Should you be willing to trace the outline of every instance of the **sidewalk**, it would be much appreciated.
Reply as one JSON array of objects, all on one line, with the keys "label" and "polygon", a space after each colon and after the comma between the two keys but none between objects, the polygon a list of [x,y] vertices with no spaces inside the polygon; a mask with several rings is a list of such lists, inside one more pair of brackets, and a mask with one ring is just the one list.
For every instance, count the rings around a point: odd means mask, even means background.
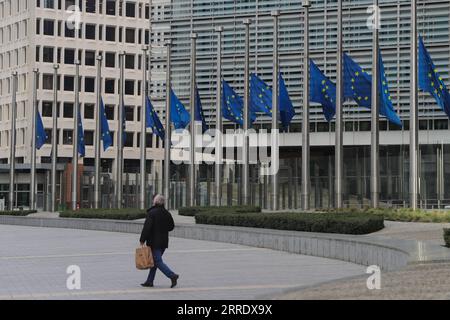
[{"label": "sidewalk", "polygon": [[[450,299],[450,263],[437,261],[428,263],[414,264],[410,265],[400,270],[391,272],[386,272],[381,274],[381,290],[368,290],[366,284],[367,279],[369,275],[363,276],[348,280],[341,280],[323,284],[318,286],[300,289],[276,296],[275,299],[316,300],[342,299],[347,300],[366,300],[373,299],[377,300],[430,299]],[[371,235],[384,237],[392,239],[415,240],[441,245],[444,246],[443,235],[443,228],[450,228],[450,224],[397,222],[385,221],[386,228]]]}]

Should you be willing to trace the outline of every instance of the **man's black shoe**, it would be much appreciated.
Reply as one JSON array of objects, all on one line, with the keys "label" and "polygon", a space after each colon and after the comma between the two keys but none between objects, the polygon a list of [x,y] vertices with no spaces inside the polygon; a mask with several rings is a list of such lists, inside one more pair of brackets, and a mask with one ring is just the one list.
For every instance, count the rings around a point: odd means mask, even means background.
[{"label": "man's black shoe", "polygon": [[153,287],[154,286],[153,283],[149,283],[145,282],[146,283],[142,283],[141,286],[144,287]]},{"label": "man's black shoe", "polygon": [[175,274],[171,279],[172,285],[171,283],[171,288],[173,288],[177,285],[177,281],[179,277],[180,276]]}]

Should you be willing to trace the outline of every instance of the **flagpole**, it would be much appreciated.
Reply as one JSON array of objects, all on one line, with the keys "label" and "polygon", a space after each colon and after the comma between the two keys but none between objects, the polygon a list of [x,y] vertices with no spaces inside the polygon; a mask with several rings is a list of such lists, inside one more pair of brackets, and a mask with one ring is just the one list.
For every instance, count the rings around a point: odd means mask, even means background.
[{"label": "flagpole", "polygon": [[373,27],[373,50],[372,57],[373,55],[372,68],[372,103],[371,110],[371,203],[373,208],[377,208],[379,205],[379,133],[379,116],[380,90],[379,81],[380,77],[379,62],[379,27],[380,19],[378,6],[379,0],[374,0],[375,19]]},{"label": "flagpole", "polygon": [[419,140],[418,133],[418,84],[417,61],[417,5],[416,0],[411,0],[411,22],[412,28],[411,41],[411,104],[410,127],[410,205],[412,210],[417,210],[418,206],[418,197],[419,193],[418,178],[419,174],[418,165],[419,156],[418,147]]},{"label": "flagpole", "polygon": [[120,67],[119,76],[119,104],[117,125],[118,129],[117,138],[117,144],[116,167],[116,196],[117,208],[120,209],[122,208],[122,203],[123,181],[122,177],[123,171],[123,143],[124,145],[123,136],[123,132],[124,102],[124,66],[125,52],[121,51],[119,54],[119,69]]},{"label": "flagpole", "polygon": [[143,70],[142,87],[142,97],[141,120],[141,125],[140,148],[140,172],[141,170],[140,179],[140,209],[143,210],[146,208],[146,171],[146,97],[147,87],[146,89],[147,81],[147,56],[148,46],[144,45],[142,48],[143,53],[142,56],[142,66]]},{"label": "flagpole", "polygon": [[53,83],[53,91],[54,95],[53,99],[52,116],[53,120],[52,133],[52,156],[51,163],[52,161],[51,172],[51,212],[56,212],[56,176],[57,172],[58,136],[57,126],[58,110],[58,90],[57,86],[58,82],[58,73],[59,65],[56,64],[52,67],[54,68]]},{"label": "flagpole", "polygon": [[166,41],[167,55],[167,62],[166,79],[166,99],[165,122],[165,142],[164,146],[165,150],[164,165],[164,194],[168,199],[170,190],[170,161],[171,153],[170,155],[171,143],[171,107],[170,109],[171,101],[171,40]]},{"label": "flagpole", "polygon": [[224,28],[221,26],[214,29],[217,33],[217,77],[216,100],[216,148],[215,153],[216,157],[215,170],[215,178],[216,200],[216,206],[220,206],[222,201],[222,184],[221,167],[223,154],[222,139],[222,75],[222,35]]},{"label": "flagpole", "polygon": [[101,101],[101,87],[102,89],[101,83],[102,79],[101,70],[102,56],[98,54],[97,59],[97,97],[96,120],[95,143],[95,176],[94,181],[95,179],[94,188],[94,208],[99,210],[100,206],[100,172],[101,150],[101,107],[100,109]]},{"label": "flagpole", "polygon": [[278,45],[279,14],[281,13],[277,10],[271,12],[272,17],[274,22],[273,45],[273,77],[272,84],[273,88],[272,101],[272,135],[271,158],[271,166],[276,169],[272,174],[272,208],[274,211],[278,210],[278,172],[276,172],[279,166],[279,150],[278,139],[279,131],[278,133],[279,110],[279,68]]},{"label": "flagpole", "polygon": [[15,70],[12,74],[12,94],[11,117],[11,122],[10,145],[10,168],[9,201],[9,209],[11,212],[14,208],[15,192],[14,186],[15,188],[15,166],[16,144],[16,117],[17,111],[16,113],[17,107],[17,78],[18,74]]},{"label": "flagpole", "polygon": [[191,136],[190,143],[190,164],[189,171],[190,197],[189,201],[191,206],[195,206],[196,202],[196,172],[195,153],[196,149],[195,147],[196,141],[195,137],[196,133],[195,108],[196,94],[196,48],[197,34],[192,32],[191,37],[191,61],[190,78],[191,82],[190,87],[190,132]]},{"label": "flagpole", "polygon": [[78,59],[75,63],[76,72],[75,79],[75,101],[73,111],[74,124],[73,135],[73,155],[72,164],[73,168],[72,183],[72,210],[77,210],[77,200],[78,178],[78,149],[79,141],[78,143],[79,128],[78,123],[79,119],[79,80],[80,62]]},{"label": "flagpole", "polygon": [[309,93],[310,89],[309,74],[310,73],[309,66],[309,9],[311,5],[309,0],[303,1],[304,13],[304,54],[303,97],[303,110],[302,133],[303,140],[302,143],[302,209],[306,211],[310,209],[310,116]]},{"label": "flagpole", "polygon": [[249,78],[250,62],[249,58],[250,52],[250,24],[253,22],[249,19],[245,19],[243,23],[245,27],[245,37],[244,80],[244,96],[243,133],[243,146],[242,150],[243,156],[242,176],[243,198],[244,205],[249,205],[249,163],[248,136],[248,132],[250,121],[250,106],[249,83]]},{"label": "flagpole", "polygon": [[36,191],[36,135],[37,127],[36,125],[38,109],[37,106],[37,86],[39,73],[39,69],[36,68],[32,70],[34,75],[33,80],[33,89],[32,106],[33,118],[32,125],[32,131],[31,129],[32,134],[31,149],[32,147],[31,154],[31,170],[30,191],[30,209],[35,211],[36,207],[36,199],[35,195]]},{"label": "flagpole", "polygon": [[335,206],[338,210],[343,207],[343,156],[343,79],[342,68],[343,46],[342,42],[343,38],[342,29],[342,0],[338,0],[338,6],[337,29],[338,34],[337,41],[337,64],[336,99],[336,114],[335,139],[336,137],[335,146]]},{"label": "flagpole", "polygon": [[[152,64],[152,9],[153,1],[149,0],[149,28],[148,49],[148,76],[147,95],[149,100],[151,100],[151,95],[152,75],[152,70],[151,72]],[[151,161],[152,165],[151,171],[153,174],[153,181],[155,185],[153,186],[153,190],[157,189],[156,188],[156,184],[158,183],[155,178],[155,177],[157,170],[156,160]],[[153,137],[150,138],[153,139]]]}]

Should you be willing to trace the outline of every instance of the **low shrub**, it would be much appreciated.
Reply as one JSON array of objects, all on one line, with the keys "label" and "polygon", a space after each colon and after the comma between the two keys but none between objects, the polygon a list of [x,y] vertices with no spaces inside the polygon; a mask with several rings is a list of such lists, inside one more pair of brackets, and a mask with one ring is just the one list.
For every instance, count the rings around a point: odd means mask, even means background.
[{"label": "low shrub", "polygon": [[450,248],[450,230],[449,228],[445,228],[444,231],[444,240],[447,247]]},{"label": "low shrub", "polygon": [[18,216],[26,216],[30,214],[36,213],[38,211],[34,210],[19,210],[17,211],[0,211],[0,215]]},{"label": "low shrub", "polygon": [[182,216],[194,216],[198,213],[256,213],[261,212],[261,208],[256,206],[210,206],[204,207],[196,206],[194,207],[182,207],[178,209],[178,214]]},{"label": "low shrub", "polygon": [[378,231],[384,228],[384,217],[371,214],[351,213],[309,213],[305,212],[293,213],[220,213],[202,212],[195,215],[196,223],[201,224],[233,226],[285,230],[324,233],[359,234],[366,234]]},{"label": "low shrub", "polygon": [[134,220],[141,219],[146,217],[146,210],[132,209],[83,209],[76,211],[64,211],[60,213],[60,217],[67,218],[76,218],[99,219],[103,219],[126,220]]}]

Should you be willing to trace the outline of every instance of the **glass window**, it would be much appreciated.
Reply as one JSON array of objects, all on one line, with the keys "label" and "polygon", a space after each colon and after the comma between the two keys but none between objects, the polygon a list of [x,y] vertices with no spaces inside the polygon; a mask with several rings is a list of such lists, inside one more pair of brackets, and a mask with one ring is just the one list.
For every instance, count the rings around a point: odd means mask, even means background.
[{"label": "glass window", "polygon": [[44,20],[44,35],[47,35],[54,36],[54,21],[52,20]]},{"label": "glass window", "polygon": [[134,95],[134,80],[125,80],[125,94],[128,95]]},{"label": "glass window", "polygon": [[88,66],[95,66],[95,51],[85,51],[85,65]]},{"label": "glass window", "polygon": [[134,107],[130,106],[125,106],[125,117],[126,121],[134,121]]},{"label": "glass window", "polygon": [[106,26],[106,41],[109,41],[114,42],[116,38],[115,35],[116,31],[116,27],[112,26]]},{"label": "glass window", "polygon": [[94,142],[94,132],[89,130],[85,130],[84,133],[84,138],[85,146],[93,146]]},{"label": "glass window", "polygon": [[74,91],[74,76],[66,76],[68,75],[64,76],[64,91]]},{"label": "glass window", "polygon": [[115,106],[113,105],[105,105],[105,109],[106,117],[108,120],[114,120],[114,116]]},{"label": "glass window", "polygon": [[43,89],[46,90],[52,90],[53,88],[53,75],[51,74],[44,74],[43,77]]},{"label": "glass window", "polygon": [[73,133],[72,130],[66,129],[64,129],[63,132],[63,144],[66,145],[72,145],[72,137]]},{"label": "glass window", "polygon": [[86,0],[86,6],[85,6],[87,14],[88,13],[96,13],[96,0]]},{"label": "glass window", "polygon": [[116,0],[106,0],[106,14],[109,15],[115,15],[116,13]]},{"label": "glass window", "polygon": [[135,29],[126,28],[126,40],[125,38],[126,43],[135,43]]},{"label": "glass window", "polygon": [[67,47],[64,51],[64,63],[67,64],[74,64],[75,60],[75,49],[68,49]]},{"label": "glass window", "polygon": [[125,134],[126,136],[124,144],[125,147],[133,147],[133,143],[134,133],[132,132],[126,132]]},{"label": "glass window", "polygon": [[53,102],[49,101],[43,101],[42,104],[42,116],[45,117],[52,117],[52,110]]},{"label": "glass window", "polygon": [[85,77],[85,92],[91,92],[91,93],[95,92],[95,78],[91,77]]},{"label": "glass window", "polygon": [[74,105],[73,103],[65,102],[63,105],[63,117],[66,118],[73,118],[73,111]]},{"label": "glass window", "polygon": [[105,79],[105,93],[110,94],[114,94],[115,92],[115,80],[113,79]]},{"label": "glass window", "polygon": [[94,104],[85,104],[84,107],[84,119],[94,119],[94,115],[95,109]]},{"label": "glass window", "polygon": [[133,55],[127,55],[129,54],[125,55],[125,68],[128,69],[134,69],[135,67],[135,56]]},{"label": "glass window", "polygon": [[109,52],[108,51],[105,55],[105,65],[106,67],[115,68],[115,53]]},{"label": "glass window", "polygon": [[95,40],[96,38],[96,25],[92,24],[86,24],[85,27],[85,37],[86,39]]},{"label": "glass window", "polygon": [[136,5],[134,2],[126,2],[126,17],[135,17]]},{"label": "glass window", "polygon": [[52,47],[44,47],[43,50],[43,62],[53,63],[54,61],[54,48]]}]

